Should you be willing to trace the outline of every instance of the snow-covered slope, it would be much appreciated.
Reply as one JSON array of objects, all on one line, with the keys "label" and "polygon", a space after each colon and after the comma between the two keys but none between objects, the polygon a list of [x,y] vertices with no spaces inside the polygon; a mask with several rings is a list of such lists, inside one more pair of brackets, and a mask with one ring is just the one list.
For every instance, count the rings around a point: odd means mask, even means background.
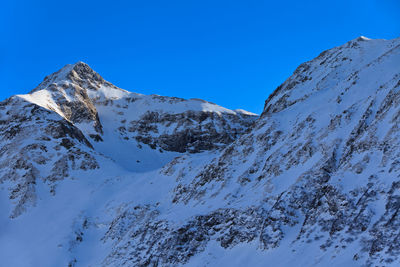
[{"label": "snow-covered slope", "polygon": [[[215,203],[225,203],[209,209],[228,208],[242,214],[251,213],[252,221],[256,221],[254,228],[250,229],[238,223],[229,226],[227,230],[210,235],[210,240],[217,240],[229,236],[228,250],[216,249],[215,243],[210,242],[202,254],[194,257],[191,263],[195,265],[214,257],[221,263],[232,258],[246,262],[253,256],[252,265],[265,266],[265,262],[274,262],[281,266],[328,266],[399,265],[398,214],[399,163],[400,149],[399,145],[400,63],[400,39],[390,40],[370,40],[360,37],[341,46],[324,52],[316,58],[299,66],[291,77],[275,90],[266,102],[263,114],[251,131],[234,142],[210,162],[199,168],[199,172],[181,181],[175,188],[174,200],[178,203],[193,205],[214,199]],[[182,166],[183,171],[192,165],[186,161]],[[235,247],[243,248],[243,242],[250,242],[243,250]],[[211,216],[213,211],[202,215]]]},{"label": "snow-covered slope", "polygon": [[197,99],[184,100],[180,98],[155,95],[145,95],[129,92],[119,88],[106,81],[86,64],[81,61],[73,65],[67,65],[59,71],[49,76],[35,89],[30,94],[18,96],[27,101],[53,111],[79,128],[90,141],[98,152],[110,157],[125,168],[134,171],[145,171],[160,167],[171,160],[180,153],[188,152],[196,153],[212,149],[220,148],[230,143],[247,130],[258,116],[242,110],[233,111],[203,100]]},{"label": "snow-covered slope", "polygon": [[3,211],[0,220],[0,254],[7,266],[320,266],[399,265],[399,184],[400,40],[373,40],[360,37],[341,46],[326,51],[316,58],[303,64],[267,99],[263,113],[258,119],[255,115],[241,110],[232,111],[202,100],[140,95],[120,89],[109,83],[83,63],[69,65],[49,76],[30,94],[12,97],[0,104],[0,175],[1,179],[0,206]]}]

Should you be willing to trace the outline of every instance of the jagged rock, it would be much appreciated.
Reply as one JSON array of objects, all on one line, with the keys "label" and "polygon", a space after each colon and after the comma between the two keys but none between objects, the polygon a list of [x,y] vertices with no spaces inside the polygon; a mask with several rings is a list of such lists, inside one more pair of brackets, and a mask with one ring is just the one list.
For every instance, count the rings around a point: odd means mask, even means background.
[{"label": "jagged rock", "polygon": [[36,262],[43,266],[200,266],[233,265],[328,266],[397,266],[400,262],[399,232],[400,188],[399,174],[400,140],[399,122],[400,112],[400,40],[372,40],[362,37],[322,53],[316,58],[300,65],[290,77],[271,94],[260,117],[243,111],[232,111],[202,100],[134,94],[113,86],[83,63],[67,66],[49,77],[30,94],[12,97],[0,103],[0,199],[9,201],[4,206],[11,218],[0,218],[5,232],[15,236],[16,243],[0,239],[10,251],[23,251],[28,246],[36,253],[20,255],[27,262]]}]

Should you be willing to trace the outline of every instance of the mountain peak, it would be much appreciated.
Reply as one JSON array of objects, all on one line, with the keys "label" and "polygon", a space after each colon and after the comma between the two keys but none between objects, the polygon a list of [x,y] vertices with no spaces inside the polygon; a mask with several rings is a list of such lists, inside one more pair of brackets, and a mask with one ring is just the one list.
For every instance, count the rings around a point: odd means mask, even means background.
[{"label": "mountain peak", "polygon": [[72,83],[81,87],[88,86],[86,87],[94,88],[98,87],[106,83],[111,86],[111,84],[107,82],[96,72],[87,64],[81,61],[79,61],[74,64],[68,64],[66,65],[58,71],[51,74],[45,77],[45,78],[32,92],[38,91],[49,87],[53,84],[59,85],[68,83]]},{"label": "mountain peak", "polygon": [[23,96],[23,98],[38,105],[54,111],[69,121],[75,123],[93,123],[93,128],[95,132],[102,133],[102,127],[98,117],[97,111],[91,99],[88,94],[89,90],[99,90],[105,85],[106,88],[117,88],[105,80],[86,63],[79,61],[74,64],[68,64],[56,72],[47,76],[36,88],[32,90],[30,94]]},{"label": "mountain peak", "polygon": [[364,36],[359,36],[359,37],[354,40],[357,41],[367,41],[371,40],[371,39]]},{"label": "mountain peak", "polygon": [[82,80],[90,80],[95,81],[104,82],[104,79],[87,64],[81,61],[78,61],[78,62],[72,65],[72,69],[69,73],[69,78],[71,79],[78,78]]},{"label": "mountain peak", "polygon": [[[389,53],[393,53],[394,49],[398,48],[400,44],[400,39],[387,40],[383,39],[370,39],[364,36],[360,36],[341,45],[324,51],[317,57],[298,66],[292,75],[273,92],[265,102],[264,110],[261,116],[268,114],[279,112],[297,103],[298,104],[313,95],[326,90],[342,90],[335,101],[340,102],[344,95],[349,89],[358,83],[358,73],[373,64],[376,60],[382,56],[388,57]],[[337,86],[339,83],[343,87]]]}]

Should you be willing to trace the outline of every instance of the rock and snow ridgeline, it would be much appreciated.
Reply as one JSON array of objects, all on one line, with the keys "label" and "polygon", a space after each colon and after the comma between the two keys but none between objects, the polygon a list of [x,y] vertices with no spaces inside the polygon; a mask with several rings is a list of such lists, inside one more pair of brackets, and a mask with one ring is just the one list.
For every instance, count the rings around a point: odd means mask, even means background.
[{"label": "rock and snow ridgeline", "polygon": [[400,149],[400,40],[372,40],[362,37],[324,52],[316,58],[300,65],[288,79],[271,94],[260,117],[241,110],[233,111],[202,100],[136,94],[121,89],[108,82],[82,62],[67,66],[48,77],[28,95],[14,96],[0,103],[0,197],[3,210],[0,222],[5,226],[0,243],[1,253],[15,253],[24,250],[20,257],[8,259],[9,266],[122,266],[217,266],[222,264],[232,266],[312,266],[332,266],[395,265],[400,263],[399,227]]}]

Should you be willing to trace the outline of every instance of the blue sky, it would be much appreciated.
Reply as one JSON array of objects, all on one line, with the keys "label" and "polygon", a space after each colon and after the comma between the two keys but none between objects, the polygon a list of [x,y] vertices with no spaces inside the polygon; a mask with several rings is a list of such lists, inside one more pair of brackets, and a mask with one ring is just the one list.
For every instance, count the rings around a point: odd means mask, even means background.
[{"label": "blue sky", "polygon": [[371,38],[391,39],[400,36],[400,1],[393,0],[281,1],[226,0],[138,1],[134,0],[92,1],[53,1],[42,0],[20,1],[2,1],[0,9],[0,33],[2,37],[0,44],[0,100],[17,93],[26,93],[38,85],[44,77],[69,63],[84,61],[105,78],[121,88],[146,94],[156,94],[189,98],[202,98],[232,109],[241,108],[258,113],[262,111],[264,101],[272,91],[290,75],[299,64],[316,56],[324,50],[344,43],[361,35]]}]

